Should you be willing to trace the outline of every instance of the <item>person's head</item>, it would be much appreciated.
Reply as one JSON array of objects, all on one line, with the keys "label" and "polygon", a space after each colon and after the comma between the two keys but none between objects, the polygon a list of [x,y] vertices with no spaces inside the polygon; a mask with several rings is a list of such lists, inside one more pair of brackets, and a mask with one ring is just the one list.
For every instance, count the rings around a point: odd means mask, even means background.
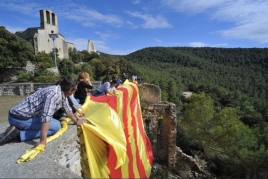
[{"label": "person's head", "polygon": [[70,95],[75,91],[76,91],[77,87],[77,80],[76,80],[73,78],[69,76],[65,76],[67,77],[63,77],[63,78],[59,85],[61,86],[61,90],[65,93],[68,92],[72,93]]},{"label": "person's head", "polygon": [[86,79],[90,80],[89,74],[86,72],[83,71],[79,73],[78,77],[78,81],[82,81]]},{"label": "person's head", "polygon": [[55,84],[55,85],[59,85],[63,79],[65,77],[60,77],[60,78]]},{"label": "person's head", "polygon": [[117,75],[113,75],[112,78],[112,80],[116,80],[118,78]]},{"label": "person's head", "polygon": [[116,86],[117,85],[117,81],[118,80],[114,79],[110,82],[112,87]]},{"label": "person's head", "polygon": [[107,82],[111,81],[111,76],[110,75],[106,75],[105,80]]}]

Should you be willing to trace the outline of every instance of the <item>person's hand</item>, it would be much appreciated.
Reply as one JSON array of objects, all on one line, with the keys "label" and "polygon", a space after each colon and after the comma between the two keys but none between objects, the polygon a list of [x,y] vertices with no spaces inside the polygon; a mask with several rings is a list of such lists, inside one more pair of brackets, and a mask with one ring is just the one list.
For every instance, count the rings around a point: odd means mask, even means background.
[{"label": "person's hand", "polygon": [[80,108],[75,108],[76,112],[78,113],[78,117],[80,117],[85,116],[85,115],[82,109]]},{"label": "person's hand", "polygon": [[79,117],[76,123],[76,125],[80,126],[81,125],[85,122],[87,121],[85,117]]},{"label": "person's hand", "polygon": [[37,147],[39,145],[44,145],[44,148],[46,148],[46,142],[45,141],[41,141],[39,142],[34,146]]}]

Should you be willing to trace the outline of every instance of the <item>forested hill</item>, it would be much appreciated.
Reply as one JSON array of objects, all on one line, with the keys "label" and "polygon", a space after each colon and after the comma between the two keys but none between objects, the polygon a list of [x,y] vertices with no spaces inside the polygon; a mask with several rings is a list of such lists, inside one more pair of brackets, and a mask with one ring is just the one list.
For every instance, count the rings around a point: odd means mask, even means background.
[{"label": "forested hill", "polygon": [[181,47],[152,47],[139,50],[124,57],[134,64],[143,75],[145,75],[148,81],[153,81],[152,77],[146,76],[146,73],[153,69],[155,74],[170,74],[171,79],[181,78],[183,84],[190,90],[196,90],[196,88],[210,88],[219,86],[231,91],[235,91],[238,90],[252,97],[263,98],[268,99],[268,94],[266,89],[268,88],[268,48],[213,48],[205,47],[201,48]]}]

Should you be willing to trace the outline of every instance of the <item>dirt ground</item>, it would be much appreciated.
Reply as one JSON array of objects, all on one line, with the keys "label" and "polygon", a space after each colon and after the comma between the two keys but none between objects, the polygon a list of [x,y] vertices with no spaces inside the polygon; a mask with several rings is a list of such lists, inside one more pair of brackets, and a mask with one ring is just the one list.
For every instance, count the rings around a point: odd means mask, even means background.
[{"label": "dirt ground", "polygon": [[8,113],[10,108],[11,108],[19,102],[27,96],[24,96],[10,95],[8,96],[0,96],[0,125],[3,122],[8,121]]}]

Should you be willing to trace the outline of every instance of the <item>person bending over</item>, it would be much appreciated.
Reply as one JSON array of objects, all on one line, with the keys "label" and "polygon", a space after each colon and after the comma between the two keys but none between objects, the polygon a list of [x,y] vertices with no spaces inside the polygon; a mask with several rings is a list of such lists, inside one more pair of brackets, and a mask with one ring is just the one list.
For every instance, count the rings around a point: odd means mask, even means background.
[{"label": "person bending over", "polygon": [[81,125],[85,121],[85,117],[77,118],[73,113],[68,103],[67,97],[73,94],[73,93],[77,88],[77,81],[71,77],[67,76],[60,83],[60,85],[55,85],[47,87],[37,91],[24,99],[14,107],[10,109],[8,118],[10,125],[5,132],[5,134],[0,141],[0,145],[15,141],[23,141],[21,142],[32,140],[36,138],[40,138],[40,142],[37,144],[42,144],[46,145],[47,136],[50,136],[56,133],[61,127],[60,122],[52,117],[55,111],[63,107],[69,118],[77,125]]}]

